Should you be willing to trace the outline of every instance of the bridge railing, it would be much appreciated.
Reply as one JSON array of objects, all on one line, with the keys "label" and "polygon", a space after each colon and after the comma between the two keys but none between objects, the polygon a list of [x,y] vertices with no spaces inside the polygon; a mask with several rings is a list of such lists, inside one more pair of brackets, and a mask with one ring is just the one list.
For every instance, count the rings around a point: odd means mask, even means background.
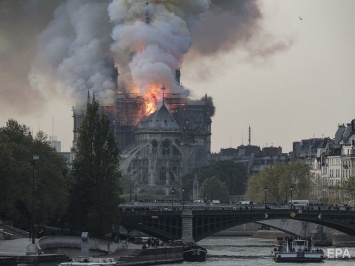
[{"label": "bridge railing", "polygon": [[135,202],[133,203],[128,203],[120,204],[121,211],[143,210],[156,211],[173,211],[192,210],[242,210],[265,209],[269,210],[273,209],[304,210],[310,210],[327,211],[336,210],[355,211],[355,207],[343,206],[321,205],[297,206],[274,204],[246,204],[224,203],[194,203],[188,202],[183,204],[179,202],[173,204],[165,202]]}]

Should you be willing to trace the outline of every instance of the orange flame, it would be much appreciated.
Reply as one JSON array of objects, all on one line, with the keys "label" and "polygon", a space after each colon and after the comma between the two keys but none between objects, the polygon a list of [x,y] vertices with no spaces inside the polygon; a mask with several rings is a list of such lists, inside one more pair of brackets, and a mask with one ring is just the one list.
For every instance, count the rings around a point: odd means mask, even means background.
[{"label": "orange flame", "polygon": [[163,94],[161,86],[160,86],[156,84],[151,84],[146,94],[143,96],[145,100],[146,110],[146,115],[148,115],[156,111],[156,110],[158,106],[157,106],[159,102],[162,98],[162,94]]}]

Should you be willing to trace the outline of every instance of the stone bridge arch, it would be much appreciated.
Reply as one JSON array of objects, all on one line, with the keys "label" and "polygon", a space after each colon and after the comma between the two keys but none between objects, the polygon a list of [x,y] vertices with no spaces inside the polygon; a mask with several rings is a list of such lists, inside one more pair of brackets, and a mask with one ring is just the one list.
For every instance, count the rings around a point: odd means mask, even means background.
[{"label": "stone bridge arch", "polygon": [[121,225],[125,227],[128,231],[135,229],[156,237],[166,240],[172,240],[183,239],[197,242],[209,236],[232,227],[248,223],[266,220],[272,220],[287,219],[303,221],[318,224],[332,228],[350,235],[355,235],[355,211],[343,210],[303,210],[277,209],[263,209],[238,210],[234,209],[230,210],[216,209],[218,210],[206,210],[172,211],[153,211],[149,210],[125,212],[121,213]]}]

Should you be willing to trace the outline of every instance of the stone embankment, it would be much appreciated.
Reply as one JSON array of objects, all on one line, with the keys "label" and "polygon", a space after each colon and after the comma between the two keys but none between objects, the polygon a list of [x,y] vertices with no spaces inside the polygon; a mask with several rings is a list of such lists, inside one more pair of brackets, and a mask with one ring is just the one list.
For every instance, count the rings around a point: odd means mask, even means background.
[{"label": "stone embankment", "polygon": [[63,254],[49,254],[29,255],[29,250],[31,252],[32,246],[36,246],[37,242],[36,240],[36,244],[31,244],[30,238],[16,238],[18,239],[4,240],[0,240],[0,265],[12,266],[21,265],[53,265],[53,263],[59,264],[58,263],[65,260],[66,256]]},{"label": "stone embankment", "polygon": [[338,232],[340,233],[334,233],[333,236],[332,242],[333,246],[340,247],[351,247],[355,246],[355,236],[352,236],[344,233]]},{"label": "stone embankment", "polygon": [[[329,241],[324,242],[320,241],[315,241],[315,245],[318,246],[327,246],[346,247],[355,246],[355,236],[352,236],[341,232],[337,232],[332,235],[332,239]],[[277,237],[290,235],[289,234],[278,230],[274,230],[273,229],[269,230],[258,230],[252,237],[252,238],[257,239],[261,241],[275,241]]]}]

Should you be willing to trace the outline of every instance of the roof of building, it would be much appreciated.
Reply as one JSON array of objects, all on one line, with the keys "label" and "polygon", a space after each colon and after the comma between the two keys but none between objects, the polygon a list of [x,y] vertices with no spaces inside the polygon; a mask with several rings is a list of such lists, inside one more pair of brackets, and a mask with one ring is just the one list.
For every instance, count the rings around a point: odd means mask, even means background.
[{"label": "roof of building", "polygon": [[335,138],[334,141],[335,143],[339,143],[342,140],[344,132],[346,128],[345,125],[339,125],[337,130],[335,134]]},{"label": "roof of building", "polygon": [[238,150],[237,155],[240,156],[250,156],[252,153],[257,154],[261,152],[260,147],[253,145],[245,145],[247,146],[242,145],[240,146],[238,146]]},{"label": "roof of building", "polygon": [[163,102],[162,106],[155,112],[140,122],[137,127],[138,130],[159,131],[178,131],[181,129],[180,128],[176,121],[166,106],[164,102]]}]

